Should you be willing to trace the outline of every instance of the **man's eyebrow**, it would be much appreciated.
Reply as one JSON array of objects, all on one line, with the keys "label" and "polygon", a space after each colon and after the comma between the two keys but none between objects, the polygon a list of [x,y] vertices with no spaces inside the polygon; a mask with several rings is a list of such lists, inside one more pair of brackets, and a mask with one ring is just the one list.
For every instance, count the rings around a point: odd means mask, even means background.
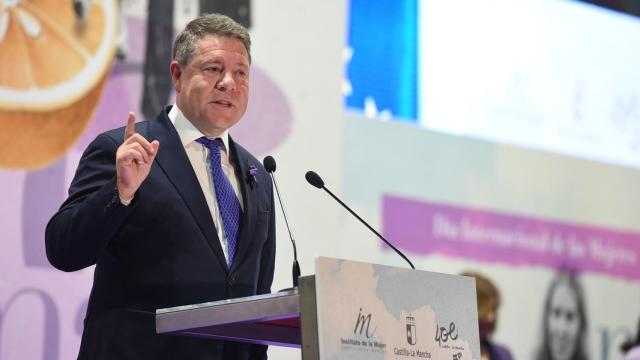
[{"label": "man's eyebrow", "polygon": [[200,61],[200,64],[204,65],[211,64],[221,64],[224,62],[219,59],[205,59]]},{"label": "man's eyebrow", "polygon": [[[213,64],[222,64],[226,63],[221,59],[217,58],[212,58],[210,59],[204,59],[199,62],[199,65],[204,66],[204,65]],[[239,61],[234,64],[237,66],[248,68],[250,67],[248,63],[243,61]]]}]

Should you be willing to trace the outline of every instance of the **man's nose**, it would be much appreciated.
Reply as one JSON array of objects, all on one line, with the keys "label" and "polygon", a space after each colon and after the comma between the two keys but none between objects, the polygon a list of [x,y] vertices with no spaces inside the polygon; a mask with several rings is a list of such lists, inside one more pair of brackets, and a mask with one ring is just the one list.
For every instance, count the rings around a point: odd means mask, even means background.
[{"label": "man's nose", "polygon": [[231,72],[224,72],[221,77],[216,84],[216,88],[220,91],[234,91],[235,89],[235,82],[234,80]]}]

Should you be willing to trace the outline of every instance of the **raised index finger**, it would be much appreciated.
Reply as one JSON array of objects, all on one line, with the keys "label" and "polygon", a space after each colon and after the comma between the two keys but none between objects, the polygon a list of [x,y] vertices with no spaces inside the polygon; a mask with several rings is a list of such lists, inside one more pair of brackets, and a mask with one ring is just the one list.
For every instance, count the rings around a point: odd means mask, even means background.
[{"label": "raised index finger", "polygon": [[126,140],[130,137],[135,134],[135,115],[133,112],[129,112],[127,123],[125,130],[124,136],[124,140]]}]

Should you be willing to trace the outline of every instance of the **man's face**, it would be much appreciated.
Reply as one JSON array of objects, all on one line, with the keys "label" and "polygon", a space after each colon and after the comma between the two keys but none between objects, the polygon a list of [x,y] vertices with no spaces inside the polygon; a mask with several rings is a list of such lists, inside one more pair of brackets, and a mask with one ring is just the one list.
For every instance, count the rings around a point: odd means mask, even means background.
[{"label": "man's face", "polygon": [[206,36],[197,41],[197,48],[186,66],[173,61],[170,66],[176,92],[176,102],[179,108],[194,125],[207,136],[216,136],[237,123],[244,114],[247,106],[249,89],[249,62],[247,52],[242,42],[236,38],[217,36]]}]

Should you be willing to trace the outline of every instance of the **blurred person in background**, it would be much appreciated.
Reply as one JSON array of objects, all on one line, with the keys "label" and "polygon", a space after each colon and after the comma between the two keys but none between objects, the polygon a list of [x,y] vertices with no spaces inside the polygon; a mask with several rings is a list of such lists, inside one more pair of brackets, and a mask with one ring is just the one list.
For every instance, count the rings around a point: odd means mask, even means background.
[{"label": "blurred person in background", "polygon": [[479,324],[479,333],[481,349],[481,360],[511,360],[512,356],[509,350],[505,347],[495,343],[490,339],[496,328],[498,317],[498,311],[501,301],[500,294],[496,286],[485,276],[476,272],[466,271],[462,275],[472,277],[476,279],[476,285],[477,301]]},{"label": "blurred person in background", "polygon": [[584,293],[576,275],[571,272],[558,272],[551,283],[546,296],[543,315],[543,339],[538,351],[537,360],[586,360],[588,357],[585,346],[586,345],[587,321],[585,307]]}]

